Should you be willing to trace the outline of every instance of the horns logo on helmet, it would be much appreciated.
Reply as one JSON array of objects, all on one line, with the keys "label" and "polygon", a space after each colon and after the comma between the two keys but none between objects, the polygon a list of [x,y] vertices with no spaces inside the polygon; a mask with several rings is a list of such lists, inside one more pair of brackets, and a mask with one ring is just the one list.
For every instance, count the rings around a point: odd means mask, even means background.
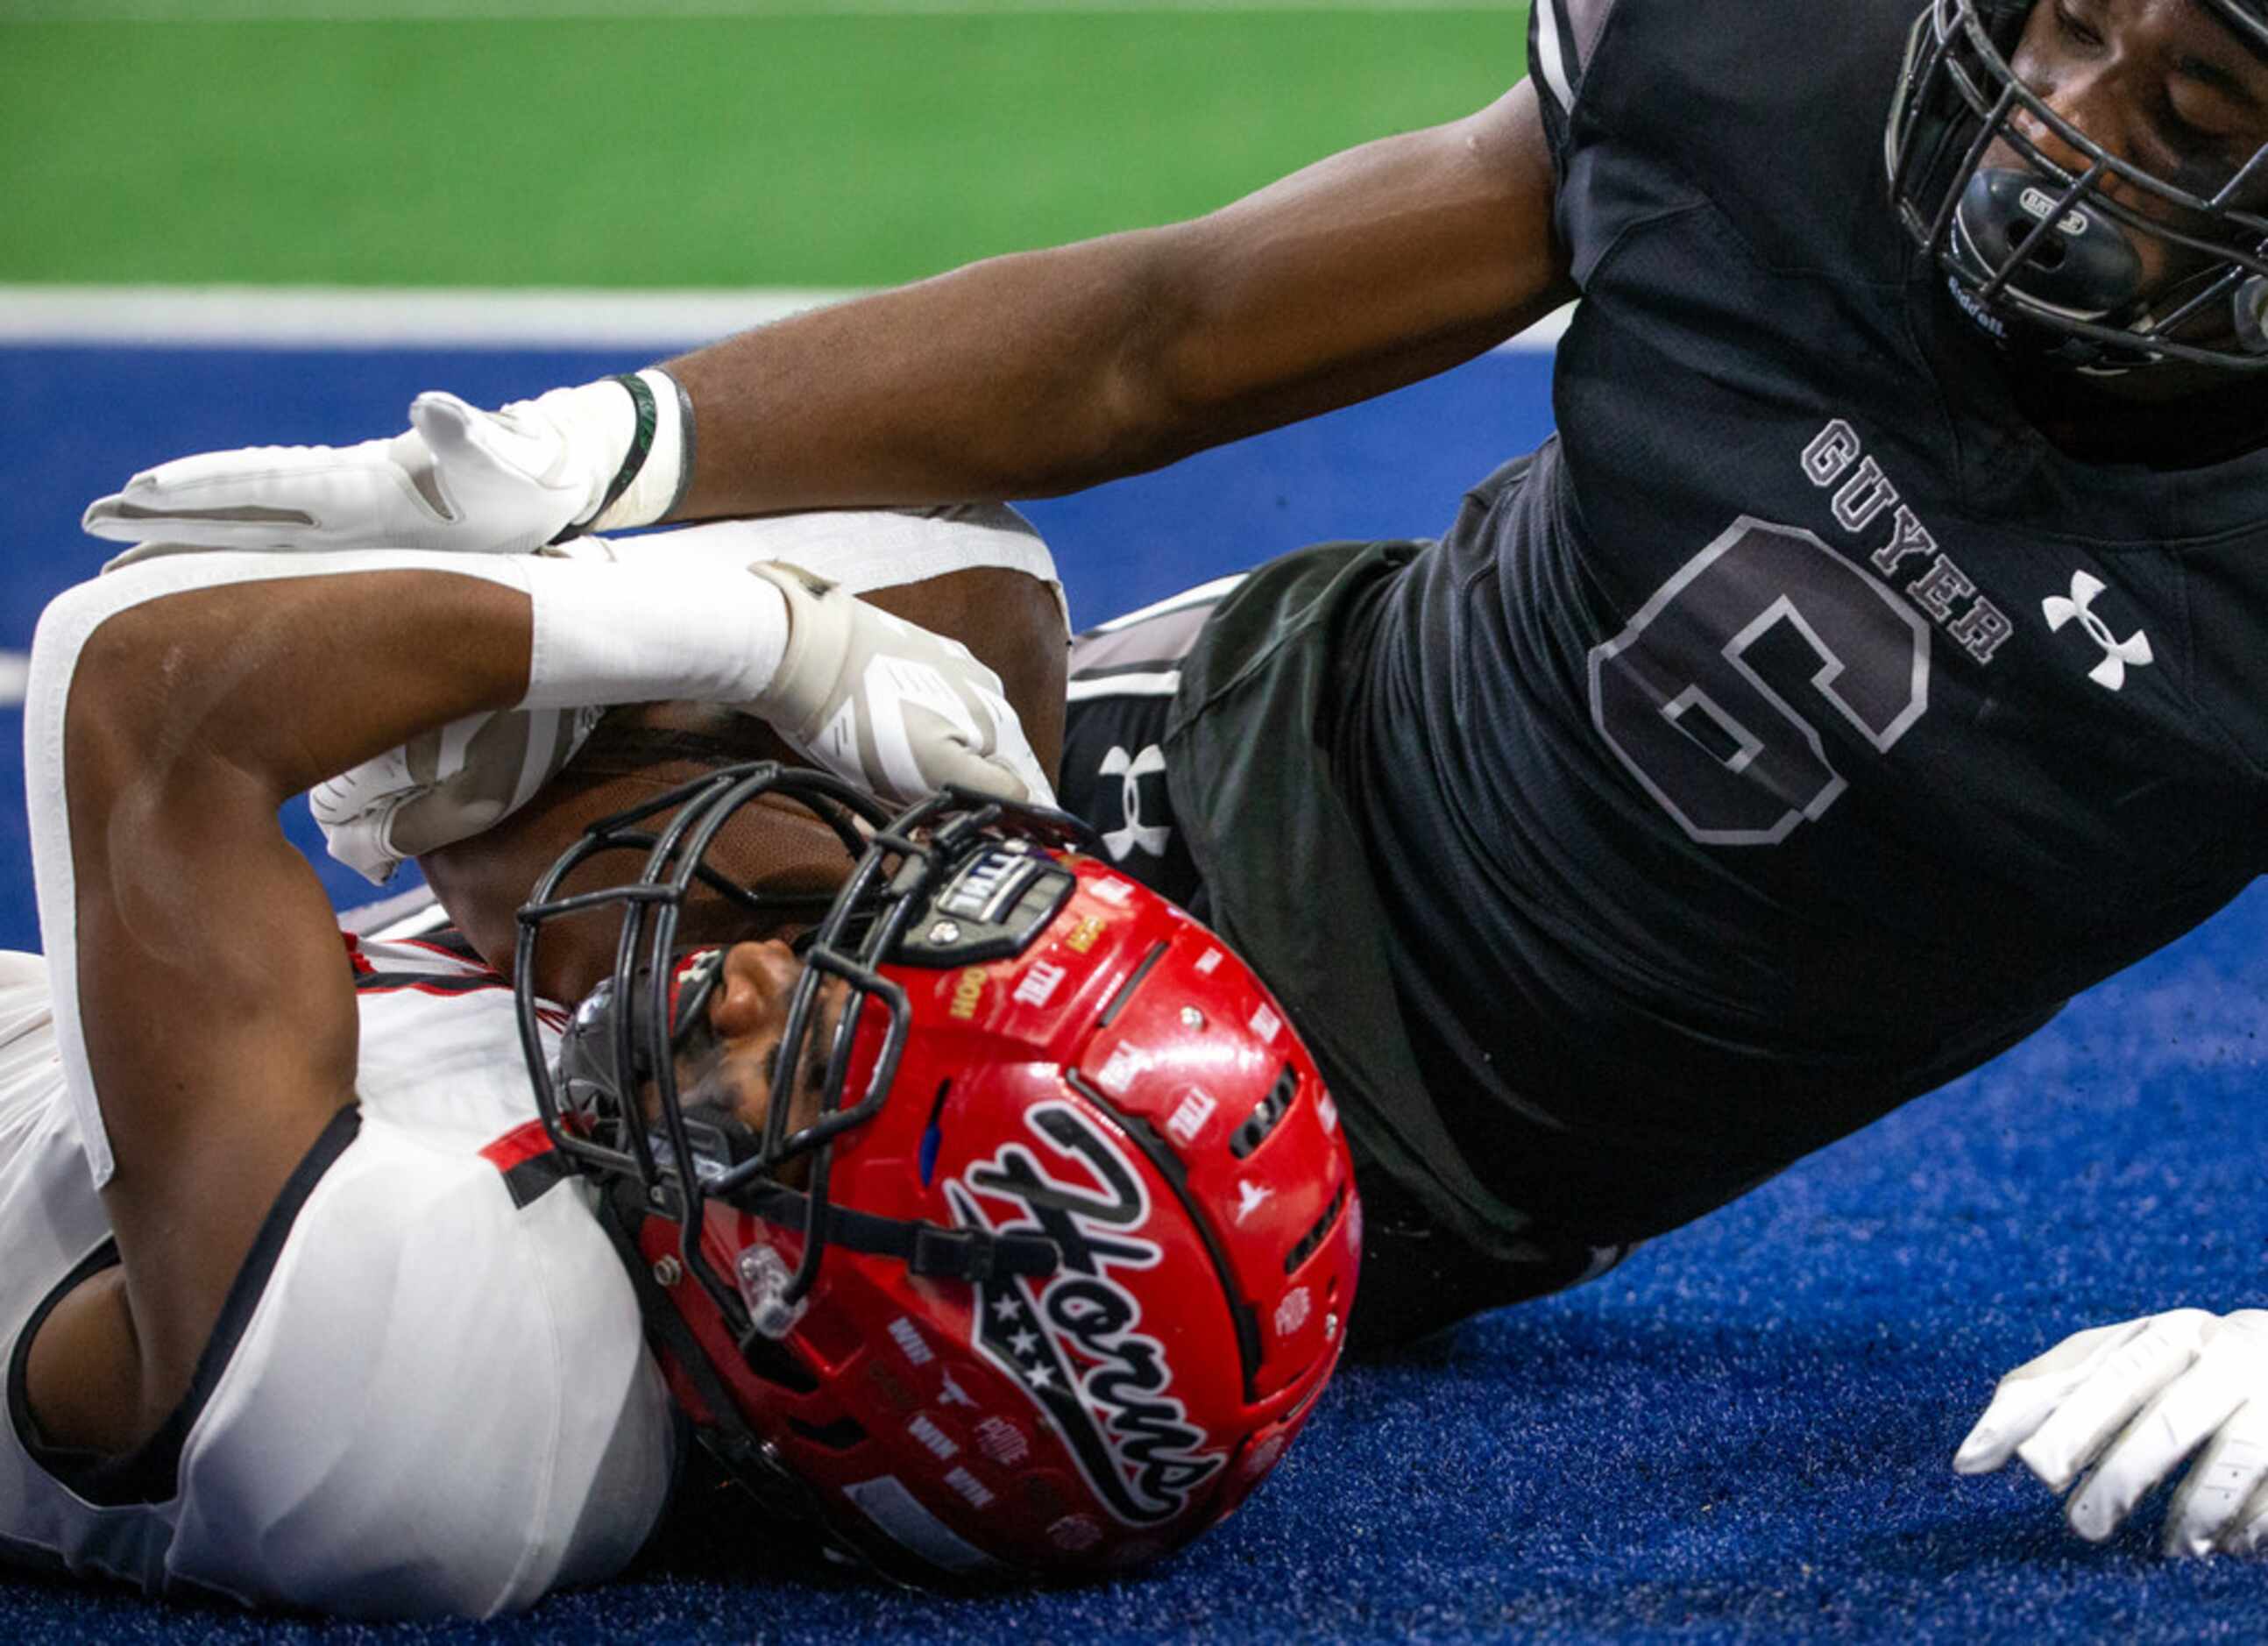
[{"label": "horns logo on helmet", "polygon": [[1181,1516],[1195,1491],[1223,1466],[1224,1453],[1202,1450],[1208,1437],[1170,1391],[1174,1375],[1163,1344],[1138,1330],[1143,1313],[1138,1297],[1111,1278],[1111,1269],[1152,1269],[1162,1259],[1161,1247],[1138,1236],[1151,1209],[1140,1177],[1106,1136],[1071,1103],[1034,1105],[1025,1121],[1056,1153],[1083,1163],[1094,1180],[1090,1186],[1052,1177],[1027,1148],[1012,1142],[944,1186],[961,1225],[1001,1232],[976,1206],[976,1194],[1020,1202],[1027,1216],[1005,1231],[1035,1230],[1058,1244],[1063,1265],[1042,1287],[1005,1276],[977,1285],[974,1345],[1011,1376],[1061,1435],[1098,1499],[1126,1524],[1154,1526]]}]

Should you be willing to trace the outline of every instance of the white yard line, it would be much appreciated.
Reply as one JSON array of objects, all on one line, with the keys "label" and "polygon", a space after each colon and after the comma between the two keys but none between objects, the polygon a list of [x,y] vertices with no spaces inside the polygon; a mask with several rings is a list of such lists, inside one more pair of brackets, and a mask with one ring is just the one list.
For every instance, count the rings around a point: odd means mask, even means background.
[{"label": "white yard line", "polygon": [[828,290],[625,292],[622,291],[117,286],[0,286],[0,342],[297,346],[487,346],[504,348],[693,343],[761,324],[850,294]]},{"label": "white yard line", "polygon": [[[0,285],[0,343],[248,347],[678,348],[704,342],[853,294],[843,290],[791,289],[631,291]],[[1504,346],[1520,351],[1549,351],[1565,328],[1565,310]]]},{"label": "white yard line", "polygon": [[673,19],[717,18],[1051,15],[1218,12],[1404,12],[1504,11],[1469,0],[0,0],[0,22],[145,23],[539,21],[590,18]]}]

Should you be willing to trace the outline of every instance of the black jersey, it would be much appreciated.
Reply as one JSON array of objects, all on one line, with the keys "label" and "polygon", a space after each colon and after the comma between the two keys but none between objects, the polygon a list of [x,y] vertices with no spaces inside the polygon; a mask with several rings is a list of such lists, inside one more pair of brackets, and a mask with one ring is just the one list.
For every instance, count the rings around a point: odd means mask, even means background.
[{"label": "black jersey", "polygon": [[[1999,1051],[2048,1019],[2069,996],[2200,922],[2256,874],[2268,735],[2268,460],[2257,454],[2176,473],[2065,458],[2015,413],[1997,362],[1896,227],[1883,181],[1882,125],[1916,0],[1848,0],[1826,24],[1815,0],[1538,0],[1532,57],[1558,171],[1557,223],[1585,296],[1557,361],[1557,439],[1481,486],[1441,543],[1344,587],[1317,707],[1326,728],[1317,771],[1351,823],[1420,1093],[1358,1075],[1358,1096],[1440,1181],[1476,1178],[1497,1205],[1604,1244],[1664,1229]],[[1230,924],[1264,864],[1217,833],[1198,852]],[[1202,693],[1252,671],[1263,628],[1249,610],[1194,680]],[[1325,984],[1312,1006],[1329,1041],[1356,1012]],[[1262,952],[1286,941],[1271,927],[1241,933]],[[1176,803],[1204,816],[1209,801],[1177,781]]]}]

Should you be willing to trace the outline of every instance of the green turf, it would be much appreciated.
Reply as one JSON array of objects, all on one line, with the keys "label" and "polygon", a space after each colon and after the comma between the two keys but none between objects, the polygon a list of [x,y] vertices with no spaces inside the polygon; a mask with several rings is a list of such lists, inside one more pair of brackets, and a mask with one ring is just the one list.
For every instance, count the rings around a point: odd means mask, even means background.
[{"label": "green turf", "polygon": [[0,281],[581,284],[863,284],[909,277],[978,255],[1199,212],[1307,160],[1369,137],[1450,118],[1486,102],[1522,71],[1524,9],[1388,14],[1275,12],[415,24],[0,24]]}]

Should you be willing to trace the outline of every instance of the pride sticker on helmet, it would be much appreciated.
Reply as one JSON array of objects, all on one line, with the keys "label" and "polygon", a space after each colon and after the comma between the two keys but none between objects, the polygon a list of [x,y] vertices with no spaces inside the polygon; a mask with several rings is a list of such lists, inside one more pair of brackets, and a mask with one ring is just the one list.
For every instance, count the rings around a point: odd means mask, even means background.
[{"label": "pride sticker on helmet", "polygon": [[[1050,1174],[1033,1151],[1013,1141],[944,1185],[959,1225],[999,1232],[1037,1232],[1056,1242],[1062,1255],[1060,1267],[1041,1283],[1000,1276],[976,1283],[972,1343],[1011,1377],[1060,1435],[1096,1496],[1121,1522],[1156,1526],[1174,1520],[1226,1460],[1171,1391],[1174,1377],[1163,1344],[1140,1331],[1142,1304],[1112,1272],[1153,1269],[1163,1258],[1161,1246],[1140,1236],[1152,1208],[1141,1177],[1110,1140],[1071,1103],[1035,1103],[1025,1115],[1025,1125],[1054,1155],[1084,1167],[1088,1182]],[[1025,1216],[997,1225],[979,1207],[978,1196],[1020,1203]]]}]

